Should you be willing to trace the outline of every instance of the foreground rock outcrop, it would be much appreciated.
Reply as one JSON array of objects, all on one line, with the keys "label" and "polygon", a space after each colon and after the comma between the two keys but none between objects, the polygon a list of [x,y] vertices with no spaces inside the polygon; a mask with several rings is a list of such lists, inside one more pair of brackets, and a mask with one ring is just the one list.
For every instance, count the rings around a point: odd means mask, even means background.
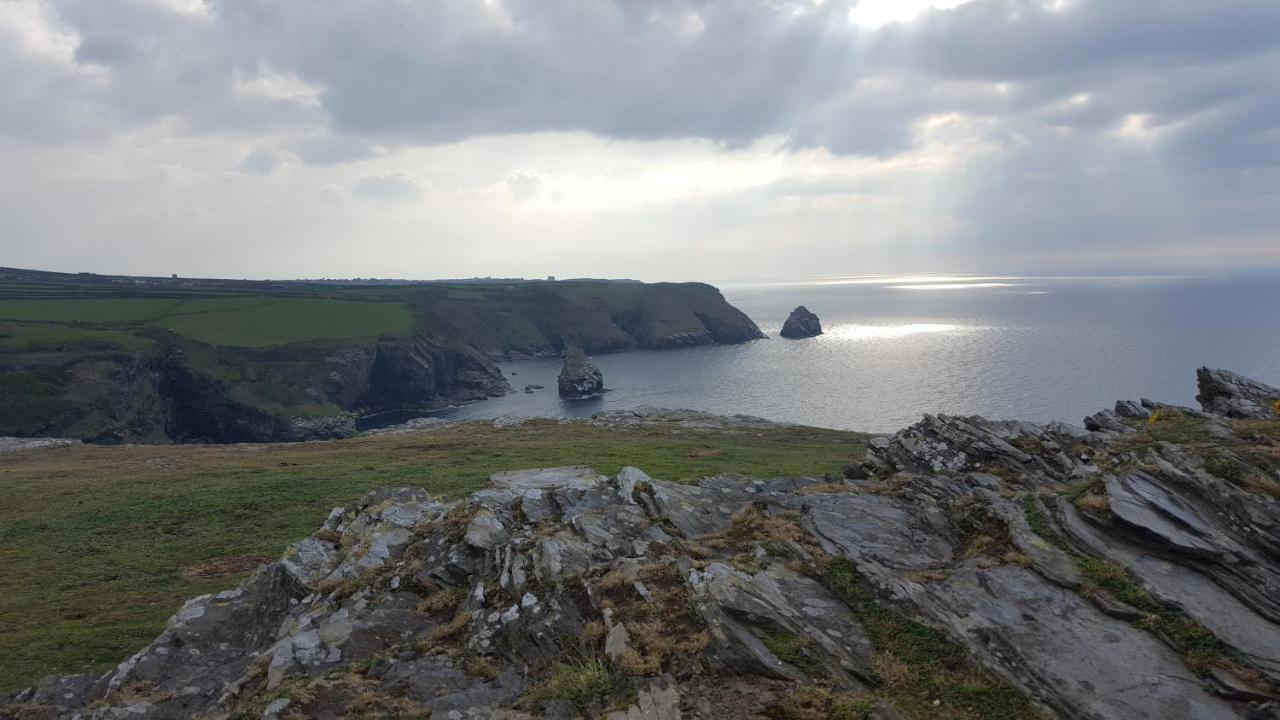
[{"label": "foreground rock outcrop", "polygon": [[1249,387],[1237,382],[1203,410],[1126,401],[1090,419],[1093,431],[1063,423],[1040,424],[933,415],[894,435],[878,438],[845,479],[712,477],[691,485],[662,481],[631,467],[610,478],[584,467],[498,473],[488,489],[451,503],[412,487],[377,491],[332,512],[321,528],[233,590],[188,601],[154,642],[105,675],[51,678],[13,698],[0,716],[108,718],[332,718],[343,717],[696,719],[729,718],[1093,718],[1183,720],[1280,717],[1280,419],[1234,419],[1208,410],[1248,397]]},{"label": "foreground rock outcrop", "polygon": [[823,332],[819,318],[804,306],[799,306],[794,309],[785,322],[780,332],[781,337],[791,339],[799,339],[813,337],[823,334]]},{"label": "foreground rock outcrop", "polygon": [[604,392],[603,375],[593,361],[578,347],[572,345],[564,351],[562,367],[558,377],[558,391],[561,398],[573,400],[579,400],[597,397]]},{"label": "foreground rock outcrop", "polygon": [[1250,379],[1229,371],[1202,367],[1197,372],[1199,394],[1197,399],[1206,411],[1234,418],[1257,419],[1275,418],[1280,412],[1280,389]]}]

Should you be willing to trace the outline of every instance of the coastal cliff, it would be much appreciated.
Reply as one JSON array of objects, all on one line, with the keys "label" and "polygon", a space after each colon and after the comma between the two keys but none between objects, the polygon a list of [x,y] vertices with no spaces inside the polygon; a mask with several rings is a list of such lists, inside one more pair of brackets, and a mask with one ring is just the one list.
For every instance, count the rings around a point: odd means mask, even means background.
[{"label": "coastal cliff", "polygon": [[429,325],[486,352],[502,357],[559,356],[567,346],[576,345],[589,355],[634,349],[669,349],[716,344],[736,344],[765,337],[753,321],[727,301],[716,287],[702,283],[624,283],[593,281],[566,281],[502,286],[464,286],[432,287],[419,290],[413,298]]},{"label": "coastal cliff", "polygon": [[[845,476],[760,478],[723,474],[686,484],[655,478],[632,466],[610,478],[583,466],[495,473],[488,488],[454,501],[411,487],[378,490],[331,512],[320,528],[234,589],[189,600],[153,642],[106,674],[51,677],[9,700],[30,717],[63,718],[91,712],[104,718],[419,716],[521,720],[586,717],[619,720],[751,718],[1069,718],[1190,720],[1280,717],[1280,550],[1280,418],[1239,419],[1213,411],[1276,398],[1274,388],[1216,371],[1203,371],[1204,410],[1127,400],[1088,419],[1088,427],[928,415],[914,426],[875,440]],[[597,426],[637,428],[663,421],[656,413],[601,416]],[[761,420],[700,418],[755,435]]]},{"label": "coastal cliff", "polygon": [[[300,286],[239,282],[234,297],[173,297],[178,290],[166,286],[147,293],[81,301],[84,292],[104,292],[96,285],[68,289],[51,284],[50,299],[1,304],[0,325],[0,436],[77,438],[92,442],[239,442],[326,439],[354,435],[358,417],[392,411],[423,411],[504,394],[511,390],[495,362],[500,358],[558,354],[571,344],[593,353],[742,342],[763,337],[756,325],[709,285],[570,281],[472,284],[429,284],[370,288]],[[129,315],[140,305],[157,308],[155,317]],[[221,286],[198,292],[227,291]]]}]

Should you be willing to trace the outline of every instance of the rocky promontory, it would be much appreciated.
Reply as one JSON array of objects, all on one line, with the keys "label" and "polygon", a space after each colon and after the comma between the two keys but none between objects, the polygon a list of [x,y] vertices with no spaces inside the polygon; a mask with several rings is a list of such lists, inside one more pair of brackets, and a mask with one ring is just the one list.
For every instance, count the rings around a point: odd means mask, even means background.
[{"label": "rocky promontory", "polygon": [[564,353],[562,367],[558,377],[558,391],[561,398],[572,400],[579,400],[597,397],[604,392],[603,375],[593,361],[578,346],[569,346]]},{"label": "rocky promontory", "polygon": [[156,640],[105,674],[51,677],[0,706],[0,718],[312,718],[373,717],[655,720],[913,718],[1057,718],[1195,720],[1280,717],[1280,416],[1238,418],[1220,411],[1273,389],[1256,382],[1209,385],[1221,372],[1201,373],[1202,409],[1127,400],[1077,426],[936,415],[875,441],[848,476],[759,478],[725,474],[689,483],[670,482],[629,466],[611,478],[584,466],[496,473],[488,489],[451,501],[412,487],[379,490],[329,514],[321,527],[235,589],[187,601]]},{"label": "rocky promontory", "polygon": [[823,332],[819,318],[804,306],[799,306],[794,309],[785,322],[780,332],[781,337],[791,339],[800,339],[813,337],[823,334]]},{"label": "rocky promontory", "polygon": [[1233,418],[1252,419],[1271,419],[1280,414],[1280,390],[1229,371],[1204,367],[1197,371],[1199,393],[1196,398],[1207,411]]}]

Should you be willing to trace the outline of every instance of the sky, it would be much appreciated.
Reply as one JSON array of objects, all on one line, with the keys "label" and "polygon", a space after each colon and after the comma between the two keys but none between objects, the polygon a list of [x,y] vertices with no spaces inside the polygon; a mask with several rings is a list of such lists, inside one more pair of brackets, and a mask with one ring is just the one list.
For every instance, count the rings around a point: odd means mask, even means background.
[{"label": "sky", "polygon": [[1202,272],[1280,266],[1280,2],[1273,0],[458,0],[0,0],[0,265],[69,271],[219,277],[623,277],[664,280],[818,277],[900,272]]}]

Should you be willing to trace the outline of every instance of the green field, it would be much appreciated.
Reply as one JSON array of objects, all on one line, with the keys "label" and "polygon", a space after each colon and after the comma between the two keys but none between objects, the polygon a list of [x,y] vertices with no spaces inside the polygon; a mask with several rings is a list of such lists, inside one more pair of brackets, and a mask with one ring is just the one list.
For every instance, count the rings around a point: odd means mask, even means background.
[{"label": "green field", "polygon": [[149,643],[185,598],[232,586],[256,560],[278,557],[287,545],[317,529],[332,506],[348,504],[369,488],[415,484],[451,497],[482,487],[494,471],[584,463],[612,475],[633,464],[662,479],[687,480],[724,471],[763,476],[836,473],[843,463],[862,454],[865,435],[829,430],[790,427],[743,434],[682,430],[673,425],[617,430],[546,420],[498,430],[487,424],[470,424],[426,432],[319,443],[237,446],[91,446],[0,455],[0,563],[8,577],[0,601],[0,696],[50,673],[102,671]]},{"label": "green field", "polygon": [[46,299],[0,300],[0,319],[23,321],[97,323],[137,323],[155,320],[166,315],[183,301],[161,298],[110,298],[106,299]]},{"label": "green field", "polygon": [[216,298],[119,298],[0,300],[0,320],[117,325],[143,325],[163,327],[190,339],[212,345],[235,347],[264,347],[319,340],[334,340],[407,334],[414,322],[406,304],[399,302],[373,302],[345,299],[242,295]]}]

